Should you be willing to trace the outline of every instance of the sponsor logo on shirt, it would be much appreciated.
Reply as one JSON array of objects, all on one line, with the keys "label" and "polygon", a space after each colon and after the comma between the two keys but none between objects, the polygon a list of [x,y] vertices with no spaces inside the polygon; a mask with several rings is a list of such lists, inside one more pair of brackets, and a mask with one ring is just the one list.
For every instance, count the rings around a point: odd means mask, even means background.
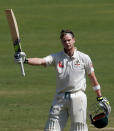
[{"label": "sponsor logo on shirt", "polygon": [[60,60],[58,64],[58,65],[60,68],[64,68],[64,66]]}]

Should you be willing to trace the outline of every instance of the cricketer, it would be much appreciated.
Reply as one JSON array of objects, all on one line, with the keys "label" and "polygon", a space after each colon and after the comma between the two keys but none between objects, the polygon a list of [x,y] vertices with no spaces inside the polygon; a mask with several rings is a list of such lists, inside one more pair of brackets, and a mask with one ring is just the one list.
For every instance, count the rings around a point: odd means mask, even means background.
[{"label": "cricketer", "polygon": [[[70,130],[73,131],[88,131],[88,127],[86,122],[87,104],[87,97],[85,93],[86,87],[86,76],[88,76],[90,80],[92,87],[96,94],[97,100],[102,100],[103,98],[101,93],[101,89],[100,84],[99,84],[95,75],[94,68],[92,64],[91,58],[86,54],[79,51],[75,46],[76,39],[73,32],[70,30],[62,30],[60,33],[60,40],[62,44],[63,48],[63,50],[57,53],[48,55],[48,56],[41,58],[26,58],[26,54],[24,52],[20,52],[20,54],[19,55],[15,56],[15,60],[18,64],[22,59],[24,64],[25,63],[30,65],[34,65],[38,66],[41,65],[46,67],[51,65],[55,67],[56,71],[56,94],[53,100],[52,105],[50,109],[49,116],[45,126],[45,131],[62,131],[64,128],[66,124],[69,117],[70,117],[71,122],[71,126]],[[16,57],[19,56],[20,55],[20,57]]]}]

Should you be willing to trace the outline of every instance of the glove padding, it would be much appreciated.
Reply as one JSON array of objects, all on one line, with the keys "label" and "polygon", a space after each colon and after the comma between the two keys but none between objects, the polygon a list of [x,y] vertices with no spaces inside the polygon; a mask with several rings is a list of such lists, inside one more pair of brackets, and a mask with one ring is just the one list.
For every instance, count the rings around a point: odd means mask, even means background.
[{"label": "glove padding", "polygon": [[26,59],[26,55],[25,52],[18,52],[14,54],[14,58],[16,63],[22,63],[20,62],[24,63]]},{"label": "glove padding", "polygon": [[101,108],[103,108],[106,114],[109,115],[111,111],[111,107],[109,102],[106,97],[104,97],[100,96],[102,97],[97,97],[97,100]]}]

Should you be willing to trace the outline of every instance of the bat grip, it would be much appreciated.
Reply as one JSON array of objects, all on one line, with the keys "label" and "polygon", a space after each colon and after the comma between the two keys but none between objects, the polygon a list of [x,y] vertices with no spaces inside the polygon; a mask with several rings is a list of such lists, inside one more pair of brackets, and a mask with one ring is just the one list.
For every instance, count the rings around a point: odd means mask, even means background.
[{"label": "bat grip", "polygon": [[22,59],[20,64],[22,76],[25,76],[25,73],[23,64]]}]

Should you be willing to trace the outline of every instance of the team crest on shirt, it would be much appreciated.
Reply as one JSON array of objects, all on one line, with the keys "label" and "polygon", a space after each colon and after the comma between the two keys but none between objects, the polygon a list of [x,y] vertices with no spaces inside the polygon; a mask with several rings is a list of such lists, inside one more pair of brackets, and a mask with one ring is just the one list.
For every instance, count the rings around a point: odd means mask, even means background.
[{"label": "team crest on shirt", "polygon": [[84,67],[84,63],[80,60],[76,60],[75,62],[74,60],[73,67],[79,69],[83,69]]},{"label": "team crest on shirt", "polygon": [[77,60],[73,63],[77,66],[80,66],[80,62],[81,61]]}]

